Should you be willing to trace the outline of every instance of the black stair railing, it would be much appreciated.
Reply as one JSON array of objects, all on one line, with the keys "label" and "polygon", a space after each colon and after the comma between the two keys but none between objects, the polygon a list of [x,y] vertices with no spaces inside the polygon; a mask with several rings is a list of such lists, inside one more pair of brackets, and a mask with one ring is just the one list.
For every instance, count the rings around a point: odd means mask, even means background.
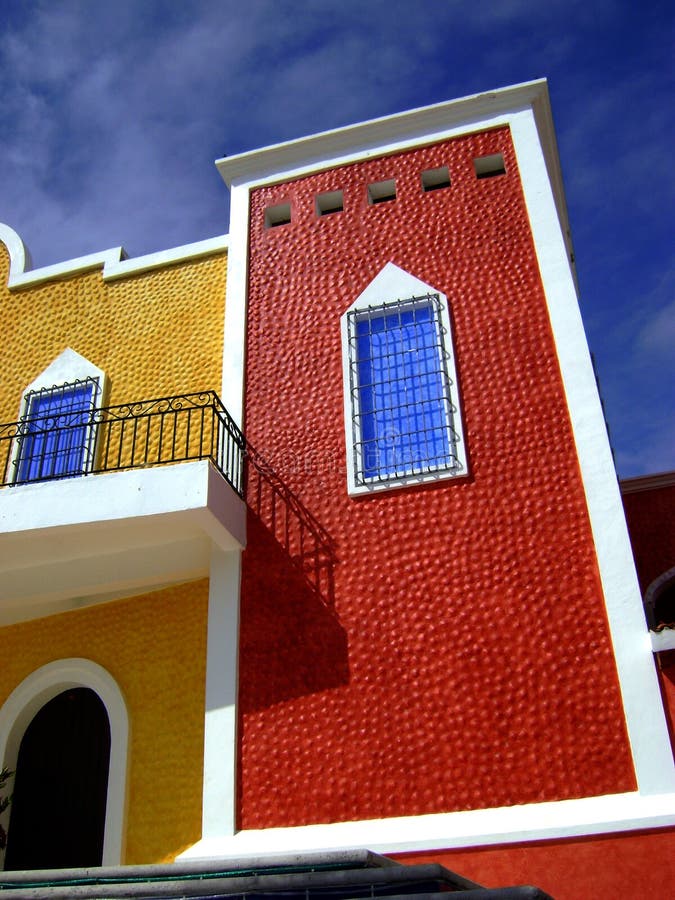
[{"label": "black stair railing", "polygon": [[8,486],[122,470],[150,467],[200,459],[209,459],[239,496],[243,496],[243,465],[246,447],[245,438],[215,392],[207,391],[104,407],[85,412],[69,412],[37,417],[27,417],[17,422],[0,425],[0,486]]}]

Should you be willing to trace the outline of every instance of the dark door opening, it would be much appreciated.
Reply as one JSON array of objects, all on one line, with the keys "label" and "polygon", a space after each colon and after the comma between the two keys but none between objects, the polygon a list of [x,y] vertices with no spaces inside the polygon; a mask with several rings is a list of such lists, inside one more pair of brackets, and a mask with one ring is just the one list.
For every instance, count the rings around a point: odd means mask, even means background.
[{"label": "dark door opening", "polygon": [[110,727],[106,709],[97,694],[88,688],[74,688],[59,694],[40,709],[24,733],[18,755],[4,870],[79,867],[102,865],[102,860],[110,750]]}]

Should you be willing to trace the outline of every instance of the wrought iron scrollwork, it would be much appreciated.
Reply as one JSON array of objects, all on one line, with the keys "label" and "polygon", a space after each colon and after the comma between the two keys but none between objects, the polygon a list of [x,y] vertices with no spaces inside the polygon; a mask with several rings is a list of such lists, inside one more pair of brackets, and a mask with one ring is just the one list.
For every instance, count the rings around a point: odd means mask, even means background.
[{"label": "wrought iron scrollwork", "polygon": [[[70,423],[67,416],[50,416],[0,425],[0,474],[2,486],[34,481],[153,466],[209,458],[237,493],[243,496],[243,463],[246,447],[245,438],[215,392],[203,391],[91,409]],[[66,445],[74,429],[87,430],[87,445],[91,448],[78,471],[44,475],[41,467],[33,467],[30,477],[19,479],[20,465],[27,438],[45,434],[44,447],[49,441]]]}]

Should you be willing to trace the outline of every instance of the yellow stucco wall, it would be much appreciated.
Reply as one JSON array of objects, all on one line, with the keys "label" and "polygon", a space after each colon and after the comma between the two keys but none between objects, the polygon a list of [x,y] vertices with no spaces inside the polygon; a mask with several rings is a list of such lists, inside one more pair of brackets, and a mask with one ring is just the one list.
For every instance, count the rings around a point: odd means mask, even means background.
[{"label": "yellow stucco wall", "polygon": [[24,389],[68,346],[105,371],[112,385],[108,403],[115,404],[210,389],[221,392],[224,305],[227,258],[225,252],[104,283],[101,269],[10,292],[7,287],[10,256],[0,241],[0,333],[3,339],[3,351],[0,357],[0,422],[15,422]]},{"label": "yellow stucco wall", "polygon": [[[171,859],[201,837],[205,657],[208,581],[202,581],[1,628],[0,703],[29,673],[52,660],[82,656],[104,666],[118,682],[128,705],[131,728],[129,787],[125,863],[147,863]],[[220,392],[227,255],[222,252],[104,283],[101,268],[14,291],[8,290],[9,255],[0,241],[0,333],[4,342],[0,360],[0,423],[16,422],[24,389],[69,346],[107,374],[110,390],[107,401],[110,405],[206,390]]]},{"label": "yellow stucco wall", "polygon": [[116,680],[126,700],[130,722],[129,787],[126,838],[126,864],[147,863],[171,860],[201,837],[205,669],[208,581],[202,580],[147,594],[5,627],[0,632],[3,659],[0,668],[0,706],[23,679],[42,665],[55,660],[72,657],[85,657],[104,667]]}]

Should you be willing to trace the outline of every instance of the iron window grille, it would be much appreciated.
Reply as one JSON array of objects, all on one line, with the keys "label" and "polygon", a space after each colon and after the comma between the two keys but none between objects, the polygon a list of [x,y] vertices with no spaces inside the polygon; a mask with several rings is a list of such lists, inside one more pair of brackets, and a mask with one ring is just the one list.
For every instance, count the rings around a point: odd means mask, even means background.
[{"label": "iron window grille", "polygon": [[15,482],[22,483],[83,474],[92,468],[95,450],[95,435],[91,425],[92,414],[96,407],[100,389],[99,379],[87,378],[62,385],[32,391],[25,395],[25,414],[21,417],[17,438],[17,451],[15,461]]},{"label": "iron window grille", "polygon": [[357,487],[438,473],[455,474],[462,468],[456,451],[458,439],[456,424],[458,410],[453,400],[441,296],[436,292],[352,310],[347,313],[347,333],[352,423],[354,482]]},{"label": "iron window grille", "polygon": [[[244,492],[244,462],[246,444],[244,436],[215,393],[210,391],[153,399],[106,407],[96,406],[97,378],[27,393],[26,415],[17,422],[0,425],[0,487],[122,470],[142,468],[208,458],[240,497]],[[34,401],[37,397],[44,398],[44,405]]]}]

